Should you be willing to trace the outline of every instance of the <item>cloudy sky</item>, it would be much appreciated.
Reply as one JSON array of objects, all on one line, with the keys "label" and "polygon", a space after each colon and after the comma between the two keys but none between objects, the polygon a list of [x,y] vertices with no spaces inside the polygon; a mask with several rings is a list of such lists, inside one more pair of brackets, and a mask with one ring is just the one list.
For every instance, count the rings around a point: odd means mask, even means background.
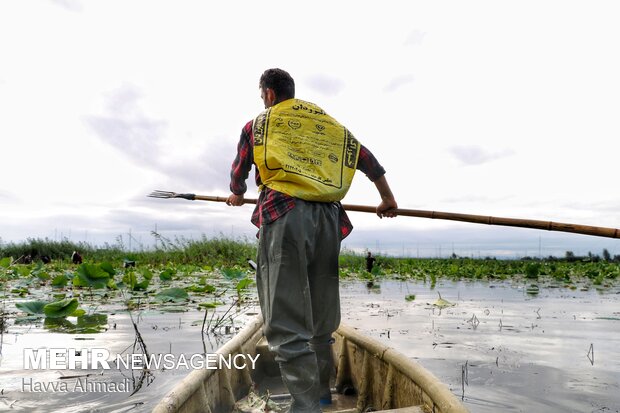
[{"label": "cloudy sky", "polygon": [[[459,2],[247,1],[227,2],[134,0],[4,0],[0,4],[0,235],[3,243],[34,237],[131,244],[133,248],[153,246],[152,230],[170,238],[225,235],[254,237],[255,230],[249,222],[252,207],[146,198],[153,189],[227,196],[229,170],[242,126],[262,110],[257,81],[264,68],[282,67],[296,79],[298,97],[318,104],[343,123],[375,154],[385,168],[400,207],[620,227],[620,193],[617,189],[620,140],[620,61],[616,58],[620,41],[620,6],[615,2],[532,1],[510,2],[486,1]],[[356,230],[345,242],[346,248],[414,255],[535,255],[562,254],[564,250],[620,253],[620,240],[568,234],[402,217],[383,221],[369,214],[350,213]],[[374,205],[379,201],[373,185],[360,172],[344,202]],[[256,197],[255,186],[247,196]]]}]

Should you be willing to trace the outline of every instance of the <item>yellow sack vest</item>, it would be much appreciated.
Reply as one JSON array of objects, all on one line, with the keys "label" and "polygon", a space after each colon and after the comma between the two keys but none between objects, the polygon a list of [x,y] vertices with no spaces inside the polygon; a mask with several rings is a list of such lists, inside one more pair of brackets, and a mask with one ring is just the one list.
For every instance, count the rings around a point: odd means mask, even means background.
[{"label": "yellow sack vest", "polygon": [[356,169],[360,148],[360,144],[346,128],[314,104],[296,99],[288,99],[273,106],[260,114],[253,122],[254,147],[253,154],[263,185],[291,196],[309,201],[328,202],[339,201],[344,198],[350,186]]}]

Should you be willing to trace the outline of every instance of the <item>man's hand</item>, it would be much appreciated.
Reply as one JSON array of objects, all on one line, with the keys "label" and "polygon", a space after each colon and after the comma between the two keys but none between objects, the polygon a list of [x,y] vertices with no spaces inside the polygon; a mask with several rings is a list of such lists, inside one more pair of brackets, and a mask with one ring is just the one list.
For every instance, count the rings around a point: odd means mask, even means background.
[{"label": "man's hand", "polygon": [[387,199],[383,200],[379,205],[376,210],[379,218],[386,217],[392,218],[397,216],[395,209],[399,208],[394,198],[390,198],[392,199]]},{"label": "man's hand", "polygon": [[228,198],[226,202],[227,205],[232,206],[240,206],[244,204],[244,196],[243,194],[239,195],[231,194]]}]

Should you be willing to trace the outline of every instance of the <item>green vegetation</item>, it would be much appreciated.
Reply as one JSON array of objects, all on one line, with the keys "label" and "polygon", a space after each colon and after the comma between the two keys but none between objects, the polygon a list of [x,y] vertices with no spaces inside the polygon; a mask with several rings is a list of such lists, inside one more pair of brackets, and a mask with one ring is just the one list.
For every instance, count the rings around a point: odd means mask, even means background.
[{"label": "green vegetation", "polygon": [[[148,308],[167,312],[202,311],[207,311],[226,304],[240,308],[243,303],[256,302],[256,297],[250,288],[254,283],[254,272],[246,260],[256,256],[256,243],[222,238],[204,239],[197,241],[162,242],[161,247],[151,251],[129,252],[119,248],[98,249],[88,245],[44,240],[29,240],[25,243],[0,245],[0,296],[2,300],[2,325],[8,313],[16,317],[16,323],[45,319],[44,325],[55,331],[78,332],[97,332],[104,328],[108,318],[99,307],[123,307],[129,310]],[[344,251],[340,258],[340,277],[367,281],[367,288],[379,288],[378,282],[382,279],[421,280],[433,290],[439,280],[508,280],[522,284],[527,294],[536,295],[540,290],[539,284],[572,288],[604,288],[616,283],[620,274],[620,264],[605,251],[602,258],[591,255],[576,258],[570,251],[562,258],[507,260],[459,258],[435,259],[394,258],[377,256],[377,262],[371,274],[365,270],[365,256]],[[70,259],[72,251],[80,251],[85,262],[73,264]],[[45,255],[51,256],[51,262],[44,264],[41,258]],[[404,300],[415,301],[415,295],[407,295]],[[217,319],[215,325],[221,325],[223,320]],[[77,323],[66,319],[77,318]]]},{"label": "green vegetation", "polygon": [[[586,257],[576,260],[551,258],[539,260],[528,259],[514,260],[479,259],[464,258],[430,259],[398,258],[377,256],[377,265],[381,268],[380,273],[385,277],[395,277],[401,279],[419,279],[428,281],[432,285],[439,279],[464,280],[491,280],[496,279],[503,280],[518,277],[533,281],[540,279],[549,279],[562,283],[569,284],[574,281],[591,280],[594,285],[602,285],[607,282],[617,279],[620,274],[620,264],[615,261],[608,261]],[[357,276],[367,279],[374,277],[375,270],[373,267],[373,274],[368,274],[365,269],[365,256],[346,253],[340,256],[341,276]]]},{"label": "green vegetation", "polygon": [[[113,247],[97,248],[88,244],[35,239],[20,243],[0,244],[0,280],[4,275],[1,268],[12,268],[7,273],[23,277],[31,276],[40,282],[60,289],[70,286],[96,289],[121,287],[130,291],[146,291],[156,275],[161,284],[198,273],[211,273],[237,284],[247,276],[249,268],[247,260],[256,256],[257,241],[228,239],[224,237],[195,240],[170,240],[160,237],[157,249],[143,251],[126,251],[119,246]],[[340,259],[340,277],[355,277],[367,280],[375,280],[379,278],[424,279],[433,284],[439,279],[468,280],[506,279],[518,276],[534,281],[544,277],[568,283],[572,280],[589,279],[596,285],[602,285],[608,280],[616,279],[620,273],[620,255],[613,256],[605,249],[601,257],[591,253],[583,257],[576,256],[569,250],[563,258],[532,259],[528,257],[518,260],[479,259],[454,257],[445,259],[377,257],[377,262],[371,274],[365,271],[365,255],[343,250]],[[84,258],[84,265],[74,266],[70,262],[72,251],[79,251]],[[191,292],[206,292],[211,288],[204,284],[189,287]],[[51,257],[52,263],[45,265],[40,261],[43,256]],[[28,255],[33,261],[29,264],[21,264]],[[125,268],[128,263],[135,263],[136,267]],[[21,284],[16,289],[24,288]]]},{"label": "green vegetation", "polygon": [[174,242],[159,235],[157,247],[153,250],[135,251],[128,251],[121,245],[114,246],[107,244],[100,248],[83,242],[75,243],[67,240],[59,241],[54,241],[47,239],[29,239],[25,242],[17,243],[0,244],[0,258],[11,257],[21,263],[30,261],[35,262],[41,261],[47,256],[53,261],[70,262],[73,251],[78,251],[88,262],[107,262],[121,266],[128,262],[138,262],[142,264],[163,265],[169,263],[220,266],[246,265],[246,259],[256,257],[256,241],[252,242],[246,239],[238,240],[229,239],[224,237],[212,238],[204,238],[198,240],[176,239]]},{"label": "green vegetation", "polygon": [[[109,328],[107,314],[123,308],[130,311],[147,309],[164,312],[183,312],[190,311],[211,312],[212,316],[207,327],[210,331],[227,323],[240,313],[228,311],[224,316],[215,316],[215,308],[228,305],[237,307],[256,299],[249,288],[255,283],[247,259],[256,255],[256,243],[218,238],[212,239],[168,241],[162,238],[160,247],[151,251],[126,251],[120,247],[95,248],[87,244],[30,239],[25,243],[0,245],[0,296],[2,303],[0,310],[1,334],[5,328],[7,319],[14,320],[15,324],[41,324],[50,331],[65,333],[97,333]],[[83,263],[73,263],[70,256],[77,250],[83,258]]]}]

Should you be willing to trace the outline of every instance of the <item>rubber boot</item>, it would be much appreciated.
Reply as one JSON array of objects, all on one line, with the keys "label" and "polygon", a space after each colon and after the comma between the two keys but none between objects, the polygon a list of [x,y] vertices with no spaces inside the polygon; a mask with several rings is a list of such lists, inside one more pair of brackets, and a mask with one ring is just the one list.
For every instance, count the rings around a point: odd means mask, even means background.
[{"label": "rubber boot", "polygon": [[332,345],[335,340],[331,339],[325,344],[320,344],[310,343],[310,348],[316,353],[319,378],[319,395],[320,405],[328,405],[332,403],[331,389],[330,382],[334,368]]},{"label": "rubber boot", "polygon": [[307,354],[287,362],[280,362],[280,369],[283,382],[291,395],[291,403],[289,413],[321,413],[319,404],[318,389],[319,380],[318,375],[317,363],[315,354]]}]

